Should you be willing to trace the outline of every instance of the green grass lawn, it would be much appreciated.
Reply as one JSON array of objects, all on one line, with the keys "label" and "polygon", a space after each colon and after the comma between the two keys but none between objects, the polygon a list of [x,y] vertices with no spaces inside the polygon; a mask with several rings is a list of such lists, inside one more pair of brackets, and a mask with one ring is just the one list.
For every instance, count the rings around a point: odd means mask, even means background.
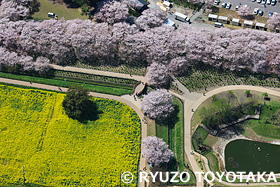
[{"label": "green grass lawn", "polygon": [[116,101],[98,98],[90,98],[97,106],[97,111],[96,119],[85,123],[81,123],[66,117],[62,104],[65,94],[34,89],[25,89],[1,85],[0,90],[0,182],[0,186],[23,186],[23,181],[22,168],[25,167],[25,172],[26,186],[38,187],[71,186],[120,186],[120,172],[129,171],[133,173],[135,179],[130,186],[137,186],[138,162],[140,154],[141,132],[140,120],[137,115],[131,108],[124,104]]},{"label": "green grass lawn", "polygon": [[52,19],[48,17],[48,12],[50,12],[55,13],[58,17],[59,19],[63,17],[64,17],[65,20],[78,19],[86,19],[89,17],[87,16],[82,16],[80,11],[78,9],[68,8],[64,5],[56,3],[57,4],[54,4],[47,0],[37,0],[40,4],[39,11],[34,13],[32,16],[33,19],[43,20],[48,19]]},{"label": "green grass lawn", "polygon": [[[151,136],[154,131],[153,129],[155,129],[155,134],[156,136],[161,138],[168,144],[170,148],[176,156],[176,161],[172,161],[169,166],[169,169],[173,171],[178,171],[182,172],[185,168],[190,174],[190,181],[186,184],[194,184],[195,182],[195,178],[193,174],[189,169],[184,166],[187,162],[184,158],[184,149],[183,145],[184,141],[183,132],[184,128],[183,109],[183,103],[176,97],[172,97],[172,101],[175,107],[175,111],[174,111],[169,119],[162,122],[156,121],[154,124],[150,121],[148,121],[148,125],[152,127],[148,127],[148,132]],[[187,183],[176,183],[173,185],[180,185],[185,184]]]},{"label": "green grass lawn", "polygon": [[25,81],[37,83],[45,84],[62,87],[68,87],[72,84],[75,84],[82,85],[90,91],[114,95],[121,95],[130,94],[132,90],[132,88],[120,86],[108,83],[107,84],[103,83],[103,84],[100,83],[90,82],[86,80],[85,81],[72,79],[67,79],[67,81],[64,80],[64,78],[49,78],[37,77],[22,75],[7,73],[0,72],[0,77]]},{"label": "green grass lawn", "polygon": [[271,138],[280,139],[280,126],[274,125],[273,122],[273,116],[276,111],[280,109],[280,106],[279,101],[277,102],[267,102],[262,108],[262,112],[260,118],[260,120],[252,120],[244,122],[243,125],[248,126],[257,134],[261,136]]}]

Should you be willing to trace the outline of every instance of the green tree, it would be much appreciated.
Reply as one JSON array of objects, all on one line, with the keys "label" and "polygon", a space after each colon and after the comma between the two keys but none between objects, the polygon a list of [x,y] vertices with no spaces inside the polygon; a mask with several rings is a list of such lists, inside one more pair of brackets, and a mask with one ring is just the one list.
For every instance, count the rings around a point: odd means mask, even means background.
[{"label": "green tree", "polygon": [[250,90],[246,90],[245,93],[248,99],[248,97],[251,97],[251,93]]},{"label": "green tree", "polygon": [[[84,88],[81,86],[73,84],[73,85],[70,86],[64,99],[62,104],[65,110],[65,113],[71,118],[81,121],[85,120],[89,113],[92,108],[92,101],[89,100],[88,90]],[[93,111],[91,112],[96,112],[94,111]]]}]

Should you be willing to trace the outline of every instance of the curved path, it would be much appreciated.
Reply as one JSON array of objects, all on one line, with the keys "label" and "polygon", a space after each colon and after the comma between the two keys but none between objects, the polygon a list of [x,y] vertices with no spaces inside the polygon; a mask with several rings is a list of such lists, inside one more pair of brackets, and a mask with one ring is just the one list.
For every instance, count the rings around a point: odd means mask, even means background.
[{"label": "curved path", "polygon": [[[126,99],[122,97],[104,94],[93,92],[89,92],[90,97],[91,96],[109,99],[116,100],[121,102],[124,103],[130,107],[136,112],[140,119],[141,123],[141,139],[146,138],[147,136],[147,124],[143,123],[143,121],[142,120],[144,116],[140,109],[133,103],[127,99]],[[17,85],[19,85],[37,88],[43,89],[56,91],[67,92],[68,88],[59,87],[55,86],[48,85],[35,83],[10,79],[0,78],[0,82]],[[145,158],[140,155],[142,155],[140,152],[139,170],[145,167],[146,166],[146,162]],[[140,187],[144,187],[145,185],[144,183],[140,183],[139,186]],[[143,147],[142,146],[141,149],[141,153],[143,149]]]},{"label": "curved path", "polygon": [[[205,94],[205,96],[202,96],[195,101],[192,101],[177,94],[176,96],[180,97],[184,102],[184,119],[185,127],[184,125],[185,135],[184,143],[185,145],[185,151],[190,162],[190,164],[193,170],[193,172],[200,172],[201,170],[196,161],[194,156],[189,153],[192,151],[191,144],[192,146],[191,139],[191,119],[193,115],[193,114],[192,110],[196,110],[201,104],[209,98],[210,98],[214,95],[217,94],[231,90],[248,90],[261,92],[265,93],[266,92],[270,95],[276,96],[280,97],[280,92],[278,91],[262,87],[253,86],[245,85],[234,85],[230,86],[226,86],[215,89]],[[280,181],[276,183],[258,183],[250,184],[250,186],[257,186],[276,185],[280,185]],[[246,184],[244,183],[234,183],[220,182],[223,184],[227,186],[246,186]],[[207,157],[206,159],[203,155],[202,158],[206,166],[206,171],[211,171],[209,167]],[[203,182],[201,181],[202,182],[197,181],[197,186],[199,187],[203,187]],[[199,153],[195,153],[195,155],[200,156]],[[218,180],[217,177],[216,180]]]},{"label": "curved path", "polygon": [[[248,90],[262,92],[266,92],[270,95],[272,95],[280,97],[280,92],[270,89],[261,87],[242,85],[235,85],[233,86],[226,86],[215,89],[207,93],[203,96],[188,94],[180,95],[171,91],[170,92],[174,95],[181,99],[184,103],[184,135],[185,133],[184,142],[184,149],[188,158],[191,167],[194,172],[200,172],[201,170],[196,161],[194,156],[190,154],[192,150],[191,143],[191,119],[194,111],[206,100],[214,95],[231,90]],[[131,107],[138,115],[142,120],[144,116],[139,107],[135,104],[131,98],[114,96],[100,93],[90,92],[91,96],[99,97],[116,100],[124,103]],[[0,77],[0,82],[12,84],[21,85],[32,87],[45,89],[50,90],[67,92],[67,88],[60,88],[61,90],[56,86],[52,86],[48,85],[33,83],[23,81],[1,78]],[[146,82],[145,77],[141,76],[132,76],[125,74],[114,73],[95,70],[87,70],[83,68],[75,68],[71,70],[74,72],[81,72],[100,75],[110,76],[114,76],[122,78],[127,78],[131,79],[140,80]],[[142,133],[142,139],[147,136],[147,125],[141,121]],[[146,166],[146,162],[144,158],[140,155],[139,171]],[[249,186],[279,185],[280,182],[275,183],[257,183]],[[243,186],[246,184],[229,183],[223,182],[221,183],[227,186]],[[201,157],[206,165],[206,171],[210,171],[208,164],[208,160],[203,156]],[[203,187],[203,180],[197,182],[197,187]],[[146,185],[143,183],[139,183],[141,187]],[[61,70],[65,70],[70,71],[69,69],[65,69],[63,66]],[[54,69],[58,69],[62,67],[57,67]],[[86,70],[91,72],[85,72]],[[196,152],[195,154],[199,156]]]}]

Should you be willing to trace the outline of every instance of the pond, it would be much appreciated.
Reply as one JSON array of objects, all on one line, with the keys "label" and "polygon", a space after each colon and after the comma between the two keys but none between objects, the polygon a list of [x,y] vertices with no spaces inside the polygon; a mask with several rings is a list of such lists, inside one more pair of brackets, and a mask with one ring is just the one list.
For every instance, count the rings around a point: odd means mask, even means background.
[{"label": "pond", "polygon": [[280,173],[280,145],[276,145],[267,143],[258,142],[247,140],[235,140],[229,143],[228,143],[225,149],[225,159],[226,170],[235,172],[239,171],[252,172],[257,173],[258,171],[267,173],[271,172]]}]

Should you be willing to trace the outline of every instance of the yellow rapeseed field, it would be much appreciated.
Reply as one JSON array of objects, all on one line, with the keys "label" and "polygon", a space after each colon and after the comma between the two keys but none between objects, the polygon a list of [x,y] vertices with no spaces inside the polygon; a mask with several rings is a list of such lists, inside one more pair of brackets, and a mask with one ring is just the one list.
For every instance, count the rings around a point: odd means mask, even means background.
[{"label": "yellow rapeseed field", "polygon": [[[134,174],[134,182],[128,186],[137,186],[137,177],[138,162],[140,151],[141,131],[140,120],[136,114],[132,109],[120,102],[105,99],[91,98],[96,104],[99,112],[97,120],[89,122],[85,124],[69,118],[65,115],[62,105],[64,94],[52,92],[18,88],[10,86],[0,85],[0,186],[19,185],[23,185],[23,165],[25,169],[26,183],[33,187],[39,185],[51,187],[64,186],[87,186],[91,187],[100,186],[120,186],[120,172],[129,171]],[[121,186],[125,186],[123,182]]]}]

